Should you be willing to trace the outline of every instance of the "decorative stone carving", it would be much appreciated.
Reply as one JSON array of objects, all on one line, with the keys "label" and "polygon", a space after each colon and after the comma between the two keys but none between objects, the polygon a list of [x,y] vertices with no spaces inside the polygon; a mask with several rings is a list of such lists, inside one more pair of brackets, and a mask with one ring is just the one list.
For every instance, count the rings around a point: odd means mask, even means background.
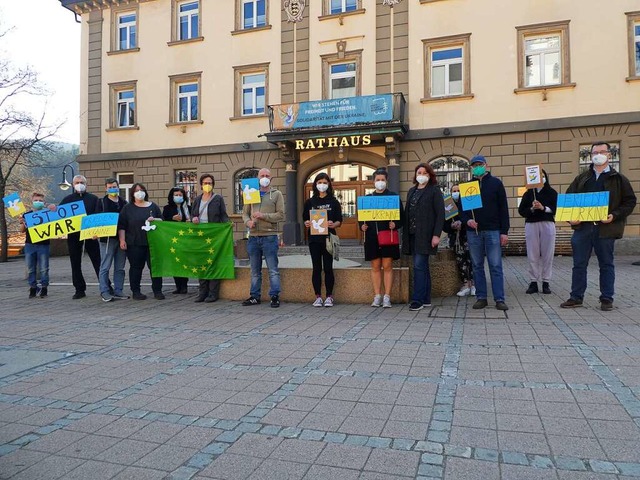
[{"label": "decorative stone carving", "polygon": [[403,0],[383,0],[383,5],[387,5],[393,8],[393,6],[398,4]]},{"label": "decorative stone carving", "polygon": [[303,19],[304,10],[306,5],[306,0],[284,0],[284,8],[288,18],[288,22],[292,23],[296,23],[302,21]]}]

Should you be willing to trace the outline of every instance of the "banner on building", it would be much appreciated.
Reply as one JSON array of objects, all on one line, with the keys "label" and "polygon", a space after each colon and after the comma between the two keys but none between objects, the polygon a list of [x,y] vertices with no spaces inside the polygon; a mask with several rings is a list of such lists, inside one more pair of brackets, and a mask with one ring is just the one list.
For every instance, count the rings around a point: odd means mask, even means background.
[{"label": "banner on building", "polygon": [[91,239],[94,237],[111,237],[116,235],[119,215],[118,213],[100,213],[82,217],[81,223],[80,240]]},{"label": "banner on building", "polygon": [[390,121],[393,119],[393,96],[389,94],[378,95],[358,96],[345,98],[322,100],[289,104],[284,104],[271,106],[273,113],[273,131],[355,124],[360,123],[370,123]]},{"label": "banner on building", "polygon": [[160,277],[187,277],[203,279],[235,279],[234,263],[232,223],[206,223],[192,224],[180,222],[155,222],[156,229],[147,232],[153,275]]},{"label": "banner on building", "polygon": [[358,221],[392,221],[400,219],[400,197],[397,195],[369,195],[357,197]]},{"label": "banner on building", "polygon": [[462,206],[462,210],[465,211],[474,209],[478,208],[482,208],[482,201],[480,193],[480,187],[479,182],[476,180],[469,182],[463,183],[459,185],[460,189],[460,194]]},{"label": "banner on building", "polygon": [[594,222],[606,220],[608,216],[609,196],[609,191],[569,194],[559,194],[557,201],[557,208],[555,216],[555,221],[571,221]]},{"label": "banner on building", "polygon": [[17,192],[15,192],[3,198],[3,202],[9,213],[10,217],[16,217],[27,211]]}]

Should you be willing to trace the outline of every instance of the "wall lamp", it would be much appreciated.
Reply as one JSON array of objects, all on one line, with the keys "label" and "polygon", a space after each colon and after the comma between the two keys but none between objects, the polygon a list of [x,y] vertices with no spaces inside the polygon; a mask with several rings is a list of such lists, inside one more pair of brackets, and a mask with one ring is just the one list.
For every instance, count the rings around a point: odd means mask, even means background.
[{"label": "wall lamp", "polygon": [[71,169],[71,174],[72,180],[75,175],[75,173],[73,167],[71,163],[68,164],[67,164],[63,167],[62,176],[62,180],[59,184],[60,189],[64,191],[68,190],[71,186],[71,183],[67,180],[67,176],[66,175],[67,169]]}]

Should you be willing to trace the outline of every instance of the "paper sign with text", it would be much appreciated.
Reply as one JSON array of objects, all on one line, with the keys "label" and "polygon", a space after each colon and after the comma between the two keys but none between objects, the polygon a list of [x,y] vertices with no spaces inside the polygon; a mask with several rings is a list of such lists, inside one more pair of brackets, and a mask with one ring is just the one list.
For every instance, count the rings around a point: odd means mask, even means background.
[{"label": "paper sign with text", "polygon": [[458,208],[456,204],[451,195],[446,195],[444,198],[445,220],[448,220],[458,215]]},{"label": "paper sign with text", "polygon": [[460,193],[462,205],[462,210],[466,211],[478,208],[482,208],[482,201],[480,193],[480,183],[476,180],[469,182],[463,183],[459,185],[460,189]]},{"label": "paper sign with text", "polygon": [[116,235],[119,213],[101,213],[82,217],[81,225],[80,240],[90,239],[94,237],[110,237]]},{"label": "paper sign with text", "polygon": [[558,194],[557,207],[555,218],[556,221],[571,221],[594,222],[606,220],[608,216],[609,196],[609,191],[572,194]]},{"label": "paper sign with text", "polygon": [[82,218],[85,217],[81,215],[62,219],[35,226],[28,229],[32,243],[36,243],[54,238],[58,238],[69,234],[79,232],[81,228]]},{"label": "paper sign with text", "polygon": [[243,199],[244,204],[258,204],[261,202],[259,189],[260,187],[258,178],[242,179],[241,184]]},{"label": "paper sign with text", "polygon": [[9,195],[3,198],[3,202],[9,213],[11,217],[16,217],[25,212],[26,209],[17,192]]},{"label": "paper sign with text", "polygon": [[525,166],[525,184],[527,189],[536,188],[542,188],[544,185],[542,177],[542,171],[540,165],[535,165],[531,166]]},{"label": "paper sign with text", "polygon": [[43,210],[31,212],[24,215],[24,219],[27,227],[29,228],[46,224],[47,223],[54,222],[76,216],[87,215],[83,201],[78,201],[66,204],[59,205],[55,211]]},{"label": "paper sign with text", "polygon": [[327,224],[328,220],[328,216],[327,215],[328,211],[323,209],[310,209],[310,224],[311,222],[310,233],[312,235],[326,235],[329,233]]},{"label": "paper sign with text", "polygon": [[397,195],[369,195],[357,197],[358,221],[391,221],[400,219],[400,197]]}]

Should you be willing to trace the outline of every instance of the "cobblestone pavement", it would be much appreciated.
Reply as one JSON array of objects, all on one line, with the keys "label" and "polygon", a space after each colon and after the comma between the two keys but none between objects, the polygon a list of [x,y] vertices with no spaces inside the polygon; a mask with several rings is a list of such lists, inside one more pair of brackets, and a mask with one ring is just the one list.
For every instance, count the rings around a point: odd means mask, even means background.
[{"label": "cobblestone pavement", "polygon": [[597,270],[592,264],[585,308],[562,310],[558,305],[568,297],[571,268],[570,258],[557,258],[552,295],[526,295],[526,258],[510,257],[505,260],[508,312],[471,310],[472,298],[436,299],[432,308],[414,313],[399,304],[388,310],[340,303],[331,309],[284,303],[277,311],[265,304],[244,308],[237,303],[195,304],[192,296],[170,295],[172,281],[165,281],[166,300],[101,302],[94,282],[84,299],[72,301],[67,258],[52,259],[50,298],[28,300],[23,263],[16,260],[0,266],[0,365],[0,425],[0,478],[29,479],[368,479],[513,479],[608,480],[640,477],[640,302],[637,292],[640,268],[630,263],[638,258],[618,257],[616,309],[610,313],[597,310]]}]

